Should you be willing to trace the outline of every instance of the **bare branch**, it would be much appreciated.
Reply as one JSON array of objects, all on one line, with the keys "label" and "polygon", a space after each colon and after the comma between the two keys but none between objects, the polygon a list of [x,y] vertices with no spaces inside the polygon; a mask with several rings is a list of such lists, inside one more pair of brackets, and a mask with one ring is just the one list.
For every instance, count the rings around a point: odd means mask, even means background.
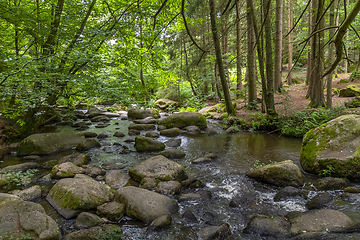
[{"label": "bare branch", "polygon": [[164,0],[164,1],[158,10],[153,17],[154,17],[153,30],[155,29],[157,15],[159,14],[166,4],[168,0]]},{"label": "bare branch", "polygon": [[228,2],[225,8],[222,13],[222,15],[226,12],[229,7],[231,2],[232,2],[232,0],[228,0]]},{"label": "bare branch", "polygon": [[292,32],[299,22],[306,11],[311,2],[311,0],[309,0],[306,6],[303,11],[300,15],[298,19],[294,25],[291,29],[284,37],[285,38]]}]

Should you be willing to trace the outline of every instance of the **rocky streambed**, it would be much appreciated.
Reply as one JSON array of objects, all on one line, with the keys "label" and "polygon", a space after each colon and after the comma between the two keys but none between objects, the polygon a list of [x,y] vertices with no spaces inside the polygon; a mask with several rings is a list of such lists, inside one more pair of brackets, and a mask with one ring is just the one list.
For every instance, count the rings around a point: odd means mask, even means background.
[{"label": "rocky streambed", "polygon": [[[318,142],[327,155],[312,152],[307,156],[304,151],[310,148],[300,140],[261,133],[226,131],[218,123],[205,120],[201,115],[192,113],[174,114],[170,117],[157,119],[151,111],[132,110],[115,114],[92,109],[88,112],[78,112],[78,119],[73,123],[62,122],[42,129],[42,133],[27,137],[1,164],[0,193],[0,234],[1,238],[36,239],[359,239],[359,211],[360,191],[356,182],[356,159],[350,161],[350,170],[334,171],[335,164],[346,165],[344,160],[351,157],[342,155],[342,162],[336,162],[335,153],[341,151],[356,152],[357,130],[350,131],[347,137],[339,133],[326,136],[324,132],[330,132],[324,127],[315,131],[305,139],[311,144]],[[355,126],[356,118],[350,115],[349,120],[340,119],[341,129],[348,129],[345,123]],[[309,161],[317,163],[313,174],[305,173],[301,166],[310,167]],[[334,178],[320,177],[350,171],[352,176],[338,175]],[[340,149],[331,148],[330,154],[325,142],[335,145]],[[340,146],[344,139],[349,140],[351,144]],[[28,169],[37,169],[37,172],[25,174]],[[25,190],[12,190],[26,186]],[[325,140],[315,139],[323,135]],[[353,182],[344,178],[349,176]],[[331,129],[336,129],[331,122]],[[341,136],[341,141],[335,138]]]}]

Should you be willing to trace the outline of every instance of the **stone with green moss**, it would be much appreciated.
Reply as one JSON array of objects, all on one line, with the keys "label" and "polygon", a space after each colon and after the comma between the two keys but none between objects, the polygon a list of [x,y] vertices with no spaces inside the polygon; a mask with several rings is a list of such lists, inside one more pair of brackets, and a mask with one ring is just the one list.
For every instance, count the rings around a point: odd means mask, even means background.
[{"label": "stone with green moss", "polygon": [[178,204],[172,199],[164,195],[155,192],[140,188],[130,186],[128,187],[124,187],[117,190],[118,195],[117,201],[125,204],[126,208],[126,215],[140,220],[145,223],[149,223],[159,217],[166,215],[170,215],[176,213],[178,210]]},{"label": "stone with green moss", "polygon": [[120,226],[113,224],[104,224],[104,225],[92,227],[92,228],[76,231],[69,234],[65,236],[64,240],[114,240],[121,239],[122,234],[122,230]]},{"label": "stone with green moss", "polygon": [[207,127],[207,122],[205,116],[199,113],[191,112],[185,112],[181,113],[177,113],[173,114],[172,115],[158,121],[158,125],[159,124],[166,126],[167,128],[171,128],[176,127],[181,129],[188,126],[194,125],[200,128],[201,129],[203,129]]},{"label": "stone with green moss", "polygon": [[173,128],[161,130],[160,133],[160,135],[170,137],[175,137],[181,134],[181,130],[179,128],[175,127],[173,127]]},{"label": "stone with green moss", "polygon": [[135,145],[136,151],[141,152],[162,151],[161,150],[165,149],[165,145],[164,143],[153,139],[148,137],[138,136],[135,139]]},{"label": "stone with green moss", "polygon": [[360,107],[360,96],[356,96],[356,97],[350,99],[344,103],[345,105],[345,107],[350,108],[356,108]]},{"label": "stone with green moss", "polygon": [[253,169],[247,172],[247,176],[255,179],[261,181],[272,184],[278,186],[286,186],[301,187],[304,183],[304,176],[299,167],[290,160],[280,162],[272,163],[259,168]]},{"label": "stone with green moss", "polygon": [[130,169],[129,172],[130,176],[139,182],[145,177],[154,178],[158,179],[162,181],[181,181],[187,179],[188,177],[183,166],[173,161],[172,161],[161,155],[159,155],[150,158]]},{"label": "stone with green moss", "polygon": [[360,96],[360,89],[355,85],[351,84],[351,85],[346,86],[346,88],[340,90],[339,95],[339,97],[351,97]]},{"label": "stone with green moss", "polygon": [[79,174],[74,178],[65,178],[58,181],[51,189],[46,199],[58,212],[61,215],[65,218],[68,219],[75,217],[80,213],[92,209],[96,208],[98,206],[110,201],[114,198],[115,190],[109,186],[96,181],[85,175],[84,177],[80,176],[83,174]]},{"label": "stone with green moss", "polygon": [[41,133],[35,134],[29,136],[20,142],[17,154],[20,156],[29,155],[44,155],[52,153],[58,151],[63,150],[70,149],[85,141],[85,137],[76,134],[58,133]]},{"label": "stone with green moss", "polygon": [[131,125],[127,128],[130,130],[136,130],[140,131],[145,130],[155,130],[156,128],[154,124],[135,124]]},{"label": "stone with green moss", "polygon": [[50,174],[51,178],[56,179],[73,177],[77,174],[79,174],[84,173],[84,169],[75,165],[74,163],[70,162],[66,162],[61,164],[53,166],[51,173]]},{"label": "stone with green moss", "polygon": [[337,177],[345,177],[351,180],[360,180],[360,115],[344,115],[307,132],[304,137],[300,155],[300,162],[304,170],[313,173],[318,174],[327,173],[328,176]]}]

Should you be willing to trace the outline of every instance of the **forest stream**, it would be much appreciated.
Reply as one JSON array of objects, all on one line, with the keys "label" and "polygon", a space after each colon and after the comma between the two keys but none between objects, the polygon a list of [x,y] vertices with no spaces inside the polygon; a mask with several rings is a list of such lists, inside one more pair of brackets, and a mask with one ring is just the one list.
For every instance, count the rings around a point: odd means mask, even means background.
[{"label": "forest stream", "polygon": [[[172,222],[171,226],[162,231],[147,231],[147,227],[141,222],[125,216],[118,223],[123,231],[122,239],[127,240],[134,239],[197,239],[197,231],[202,227],[218,223],[225,223],[229,224],[233,239],[275,239],[271,237],[260,237],[242,232],[253,215],[261,214],[269,216],[283,216],[292,211],[306,212],[306,199],[299,199],[274,202],[273,197],[281,188],[256,181],[247,177],[246,172],[258,164],[291,160],[300,167],[299,158],[302,139],[282,137],[277,135],[258,132],[241,132],[230,134],[223,130],[222,124],[209,119],[207,124],[217,131],[216,135],[209,136],[205,133],[194,135],[184,133],[174,138],[181,139],[180,149],[186,154],[185,158],[174,160],[184,166],[188,175],[202,181],[206,186],[200,189],[194,189],[190,191],[206,191],[211,194],[210,199],[202,202],[197,201],[179,202],[179,212],[172,216]],[[97,140],[101,143],[101,148],[94,148],[85,152],[90,158],[90,163],[100,167],[105,163],[116,163],[124,166],[123,170],[126,171],[155,154],[135,152],[134,143],[123,141],[136,136],[126,136],[122,138],[112,137],[115,131],[128,132],[128,126],[133,122],[115,117],[110,120],[110,125],[104,128],[95,128],[95,124],[85,131],[107,134],[111,137]],[[75,219],[65,221],[43,198],[40,202],[48,214],[58,223],[62,237],[71,232],[76,231],[74,227]],[[358,221],[359,204],[351,204],[343,201],[338,197],[343,191],[329,191],[335,198],[332,208],[342,211]],[[305,181],[304,190],[309,190],[309,199],[316,194],[312,184],[320,177],[313,175],[305,174]],[[54,125],[41,128],[41,132],[77,132],[74,127]],[[360,239],[360,233],[350,233],[348,234],[328,234],[320,239]],[[208,153],[215,153],[217,156],[216,160],[210,163],[194,165],[190,162]],[[1,163],[2,167],[25,162],[20,158],[16,157],[16,151]],[[37,162],[42,163],[68,155],[70,151],[65,151],[43,157]],[[247,200],[241,207],[230,207],[229,203],[236,196]],[[192,223],[183,218],[184,212],[190,210],[196,218]],[[46,182],[39,180],[33,183],[50,188],[56,181]],[[38,180],[49,172],[41,170],[38,174]],[[157,140],[164,142],[171,138],[160,136]],[[119,154],[126,147],[131,151],[127,153]],[[145,135],[145,131],[141,131],[141,135]]]}]

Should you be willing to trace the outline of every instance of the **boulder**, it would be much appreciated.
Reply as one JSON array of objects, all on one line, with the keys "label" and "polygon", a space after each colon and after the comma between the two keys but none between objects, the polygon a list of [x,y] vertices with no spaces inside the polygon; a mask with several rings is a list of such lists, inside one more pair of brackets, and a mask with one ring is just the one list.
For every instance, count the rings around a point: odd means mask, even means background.
[{"label": "boulder", "polygon": [[105,175],[106,173],[106,171],[97,166],[96,166],[92,164],[88,164],[88,165],[81,166],[84,168],[84,174],[85,174],[93,178],[95,178],[100,175],[101,176]]},{"label": "boulder", "polygon": [[179,128],[173,127],[175,128],[165,129],[160,131],[160,135],[170,137],[175,137],[180,135],[181,134],[181,130]]},{"label": "boulder", "polygon": [[89,118],[94,118],[92,117],[98,116],[105,112],[105,111],[98,109],[100,108],[93,107],[89,109],[87,113],[88,115],[89,113]]},{"label": "boulder", "polygon": [[304,137],[300,154],[300,162],[304,170],[312,173],[319,174],[327,173],[329,175],[333,177],[347,178],[351,180],[360,180],[360,157],[359,153],[360,149],[360,115],[344,115],[307,132]]},{"label": "boulder", "polygon": [[66,235],[64,239],[65,240],[98,240],[102,239],[107,240],[117,240],[121,239],[122,234],[122,230],[120,226],[112,224],[104,224],[104,225],[92,227],[92,228],[77,231]]},{"label": "boulder", "polygon": [[93,117],[89,120],[91,120],[91,122],[109,122],[111,119],[109,117],[102,115],[100,115],[98,116]]},{"label": "boulder", "polygon": [[84,133],[80,133],[86,137],[84,138],[93,138],[97,137],[98,134],[93,132],[82,132]]},{"label": "boulder", "polygon": [[156,124],[157,122],[157,120],[151,117],[147,117],[143,119],[137,119],[133,120],[134,123],[139,124]]},{"label": "boulder", "polygon": [[144,222],[144,223],[148,223],[164,215],[170,215],[176,213],[178,210],[178,206],[176,202],[170,198],[161,194],[144,189],[131,186],[127,187],[124,187],[117,190],[118,196],[118,201],[126,205],[126,214],[130,217],[138,219]]},{"label": "boulder", "polygon": [[67,162],[57,165],[54,166],[50,174],[51,174],[51,178],[55,179],[66,178],[71,178],[78,174],[84,173],[84,169],[75,165],[74,163],[70,162]]},{"label": "boulder", "polygon": [[189,223],[198,223],[198,219],[197,218],[192,211],[189,208],[185,209],[185,210],[182,216],[182,219],[186,221],[183,221],[188,224]]},{"label": "boulder", "polygon": [[220,240],[231,239],[231,232],[230,228],[228,224],[223,224],[219,226],[210,226],[202,228],[201,228],[197,234],[198,236],[198,240]]},{"label": "boulder", "polygon": [[288,160],[280,162],[274,163],[255,169],[253,169],[247,172],[247,176],[258,180],[278,186],[286,186],[301,187],[304,183],[304,178],[303,174],[298,166],[294,164],[291,160]]},{"label": "boulder", "polygon": [[145,130],[155,130],[156,128],[154,124],[135,124],[128,126],[128,129],[131,130],[136,130],[140,131]]},{"label": "boulder", "polygon": [[35,169],[40,167],[38,163],[32,162],[28,162],[26,163],[25,163],[13,165],[8,166],[1,169],[0,172],[4,172],[13,171],[11,172],[25,171],[29,169]]},{"label": "boulder", "polygon": [[178,103],[174,101],[167,99],[158,99],[154,104],[156,107],[162,110],[169,110],[170,108],[174,108],[176,107]]},{"label": "boulder", "polygon": [[87,138],[84,142],[80,143],[76,146],[76,150],[81,151],[86,151],[92,148],[99,147],[101,146],[99,142],[95,139],[91,138]]},{"label": "boulder", "polygon": [[143,119],[147,117],[153,117],[153,111],[148,109],[147,110],[137,109],[129,109],[128,112],[128,118],[131,119]]},{"label": "boulder", "polygon": [[313,209],[317,209],[326,208],[334,199],[334,198],[330,193],[326,192],[321,192],[323,193],[319,193],[308,201],[306,204],[306,205],[309,210]]},{"label": "boulder", "polygon": [[67,219],[73,218],[82,212],[87,211],[112,200],[114,196],[114,191],[107,185],[98,182],[85,175],[85,177],[79,176],[78,175],[74,178],[67,178],[59,180],[51,189],[46,199],[58,212],[62,216]]},{"label": "boulder", "polygon": [[359,96],[360,94],[360,89],[355,85],[349,85],[347,86],[345,87],[347,88],[341,89],[340,88],[339,97],[352,97]]},{"label": "boulder", "polygon": [[201,158],[196,159],[190,163],[194,164],[201,164],[210,163],[214,161],[214,159],[205,157],[201,157]]},{"label": "boulder", "polygon": [[60,240],[60,232],[57,223],[50,217],[46,213],[43,207],[39,204],[22,200],[16,196],[8,194],[0,193],[0,239],[23,239],[22,236],[28,235],[31,239],[48,240]]},{"label": "boulder", "polygon": [[165,142],[165,145],[169,147],[179,147],[181,144],[181,139],[169,139],[169,140]]},{"label": "boulder", "polygon": [[274,201],[282,201],[287,200],[293,198],[300,198],[307,199],[307,192],[303,191],[291,186],[286,186],[286,187],[277,192],[275,196],[274,197]]},{"label": "boulder", "polygon": [[60,133],[40,133],[38,134],[34,134],[29,136],[21,141],[17,152],[18,156],[31,155],[44,155],[52,153],[58,151],[63,150],[70,149],[76,146],[80,143],[84,143],[85,137],[74,134]]},{"label": "boulder", "polygon": [[71,162],[78,166],[86,165],[88,161],[87,156],[85,154],[81,153],[75,153],[61,158],[58,163],[61,164],[67,162]]},{"label": "boulder", "polygon": [[151,138],[141,136],[137,136],[135,139],[135,145],[136,151],[141,152],[160,151],[164,149],[165,148],[165,144],[159,141],[155,140]]},{"label": "boulder", "polygon": [[171,220],[172,220],[171,216],[167,215],[162,215],[164,216],[161,216],[152,221],[147,230],[150,231],[158,231],[163,229],[167,227],[171,224]]},{"label": "boulder", "polygon": [[311,210],[305,213],[289,214],[285,215],[289,220],[291,224],[290,233],[294,236],[300,235],[304,233],[313,233],[318,232],[322,233],[327,232],[336,232],[341,233],[353,231],[356,227],[353,221],[348,216],[341,212],[336,210],[328,209],[319,209]]},{"label": "boulder", "polygon": [[181,129],[182,128],[193,125],[197,126],[201,129],[207,128],[207,124],[206,119],[202,114],[193,112],[184,112],[182,113],[178,113],[172,114],[172,115],[165,118],[159,120],[158,123],[159,125],[163,125],[167,127],[167,128],[171,128],[176,127]]},{"label": "boulder", "polygon": [[120,220],[123,216],[125,212],[125,205],[121,203],[115,202],[108,202],[110,203],[106,203],[97,207],[97,215],[104,217],[110,220],[110,221],[114,221],[116,222]]},{"label": "boulder", "polygon": [[257,215],[251,218],[251,219],[244,230],[244,233],[269,237],[274,237],[277,239],[288,239],[290,236],[288,229],[289,231],[289,223],[280,217],[276,216],[274,217],[270,217],[263,215]]},{"label": "boulder", "polygon": [[147,177],[143,178],[140,182],[140,183],[139,187],[150,190],[157,190],[157,187],[158,185],[161,181],[155,178]]},{"label": "boulder", "polygon": [[38,185],[34,185],[36,186],[33,186],[24,190],[16,190],[11,193],[16,196],[17,196],[23,200],[28,201],[35,201],[40,199],[41,197],[41,187]]},{"label": "boulder", "polygon": [[123,137],[126,135],[124,133],[120,132],[116,131],[118,132],[115,132],[113,136],[116,137]]},{"label": "boulder", "polygon": [[154,178],[158,179],[162,181],[181,181],[187,179],[188,177],[183,166],[166,158],[166,157],[159,155],[160,156],[155,156],[148,159],[136,166],[130,169],[129,172],[130,176],[139,182],[145,177]]},{"label": "boulder", "polygon": [[114,189],[118,189],[127,185],[130,179],[129,173],[128,175],[127,173],[120,170],[112,170],[107,176],[106,174],[105,180],[106,184],[114,188]]},{"label": "boulder", "polygon": [[75,221],[75,228],[78,229],[90,228],[101,224],[104,223],[104,219],[103,221],[101,218],[94,214],[87,212],[81,212],[77,217]]},{"label": "boulder", "polygon": [[163,194],[168,195],[172,195],[179,194],[181,190],[181,184],[177,181],[166,181],[164,182],[160,182],[158,185],[158,191]]},{"label": "boulder", "polygon": [[159,133],[155,132],[147,132],[145,135],[145,137],[156,138],[157,138],[161,135]]},{"label": "boulder", "polygon": [[350,193],[360,193],[360,189],[357,187],[346,187],[344,190],[344,194],[345,192]]},{"label": "boulder", "polygon": [[180,159],[185,157],[185,153],[182,151],[178,149],[173,148],[169,148],[169,149],[164,150],[158,153],[157,154],[157,155],[161,155],[167,158],[172,159]]},{"label": "boulder", "polygon": [[350,108],[356,108],[360,107],[360,96],[357,96],[348,100],[344,103],[345,107]]},{"label": "boulder", "polygon": [[97,138],[100,139],[108,138],[109,136],[108,135],[104,133],[99,133],[101,134],[98,134]]},{"label": "boulder", "polygon": [[318,179],[314,185],[316,189],[320,191],[331,190],[342,190],[349,184],[349,180],[345,178],[340,178],[326,177],[324,178]]},{"label": "boulder", "polygon": [[139,130],[131,129],[128,131],[128,135],[131,136],[140,135],[140,131]]},{"label": "boulder", "polygon": [[193,126],[188,126],[183,129],[189,134],[194,134],[192,135],[200,134],[201,132],[200,128],[196,126],[192,125]]}]

